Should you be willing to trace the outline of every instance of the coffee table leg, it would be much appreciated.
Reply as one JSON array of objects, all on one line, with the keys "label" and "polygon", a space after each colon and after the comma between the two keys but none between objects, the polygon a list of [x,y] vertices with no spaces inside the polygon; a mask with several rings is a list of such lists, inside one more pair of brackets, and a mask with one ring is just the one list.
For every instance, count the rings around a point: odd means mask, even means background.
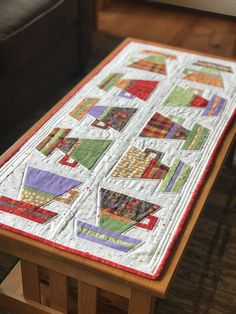
[{"label": "coffee table leg", "polygon": [[128,314],[154,314],[155,306],[155,297],[147,293],[135,289],[131,289],[131,293],[129,303]]},{"label": "coffee table leg", "polygon": [[22,281],[23,291],[24,297],[32,301],[34,301],[40,303],[41,301],[40,286],[38,272],[38,267],[37,265],[24,260],[21,260],[21,267]]},{"label": "coffee table leg", "polygon": [[96,287],[83,282],[78,282],[78,314],[82,314],[86,313],[91,314],[96,314],[97,304],[97,289]]},{"label": "coffee table leg", "polygon": [[50,297],[50,307],[63,313],[67,313],[68,308],[67,307],[67,277],[64,275],[54,271],[49,270],[49,277]]}]

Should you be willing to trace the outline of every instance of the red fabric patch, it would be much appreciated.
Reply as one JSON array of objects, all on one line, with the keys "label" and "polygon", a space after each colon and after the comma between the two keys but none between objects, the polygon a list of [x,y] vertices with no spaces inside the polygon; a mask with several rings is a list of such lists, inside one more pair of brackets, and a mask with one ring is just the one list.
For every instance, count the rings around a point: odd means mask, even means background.
[{"label": "red fabric patch", "polygon": [[207,106],[209,101],[206,99],[198,95],[196,95],[192,101],[191,104],[191,106],[197,107],[201,107],[202,108]]},{"label": "red fabric patch", "polygon": [[158,81],[152,81],[140,80],[136,80],[131,86],[126,88],[126,91],[131,94],[143,100],[147,100],[150,95],[159,83]]},{"label": "red fabric patch", "polygon": [[46,222],[50,219],[58,215],[57,214],[57,213],[38,207],[24,202],[15,200],[4,196],[0,196],[0,210],[4,212],[5,212],[31,220],[38,223],[42,224]]},{"label": "red fabric patch", "polygon": [[79,163],[75,161],[71,162],[68,161],[69,157],[70,156],[66,155],[58,162],[61,164],[67,166],[71,166],[69,167],[75,168],[78,164]]},{"label": "red fabric patch", "polygon": [[142,178],[148,178],[151,171],[155,166],[157,161],[153,159],[150,163],[148,167],[144,173],[143,172]]},{"label": "red fabric patch", "polygon": [[157,220],[158,222],[158,217],[157,217],[150,215],[145,218],[149,219],[148,223],[140,223],[140,222],[136,224],[136,226],[144,229],[151,230],[153,229],[156,224]]}]

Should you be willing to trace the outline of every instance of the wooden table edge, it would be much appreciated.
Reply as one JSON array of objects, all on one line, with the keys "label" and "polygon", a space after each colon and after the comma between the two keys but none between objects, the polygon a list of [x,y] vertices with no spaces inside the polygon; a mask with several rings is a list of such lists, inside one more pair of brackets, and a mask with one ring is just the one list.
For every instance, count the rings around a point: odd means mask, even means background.
[{"label": "wooden table edge", "polygon": [[[22,257],[21,251],[26,247],[32,249],[34,253],[56,260],[61,263],[61,269],[64,263],[73,265],[77,264],[78,269],[84,269],[116,279],[122,283],[143,289],[159,297],[164,297],[166,293],[181,258],[194,228],[197,222],[205,202],[229,148],[235,136],[235,124],[232,124],[226,135],[216,156],[203,188],[199,194],[198,202],[194,207],[186,225],[178,242],[175,247],[175,252],[174,256],[170,257],[162,276],[156,280],[150,280],[140,276],[97,262],[85,258],[74,254],[69,253],[28,238],[0,228],[0,240],[7,244],[7,248],[0,244],[0,249],[11,254],[18,252],[17,256]],[[116,55],[130,42],[135,42],[154,45],[158,47],[163,47],[177,50],[216,58],[231,61],[229,58],[219,57],[207,54],[189,50],[177,48],[171,46],[153,43],[137,39],[127,38],[93,70],[60,101],[41,119],[28,131],[10,148],[1,156],[0,161],[5,159],[8,155],[13,153],[20,144],[23,141],[37,128],[38,128],[47,121],[48,117],[52,115],[55,110],[73,96],[77,90],[83,86],[87,82],[95,75]],[[30,262],[37,262],[37,255],[34,259],[31,255]],[[12,247],[13,244],[19,248],[14,250]]]}]

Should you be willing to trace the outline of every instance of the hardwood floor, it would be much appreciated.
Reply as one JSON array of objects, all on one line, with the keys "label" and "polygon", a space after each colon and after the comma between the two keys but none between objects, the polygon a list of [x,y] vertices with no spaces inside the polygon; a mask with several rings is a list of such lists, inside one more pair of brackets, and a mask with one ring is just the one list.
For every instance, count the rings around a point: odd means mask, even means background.
[{"label": "hardwood floor", "polygon": [[193,10],[172,6],[157,4],[143,3],[143,1],[114,0],[110,0],[108,4],[105,4],[99,13],[98,22],[98,27],[100,31],[104,31],[116,36],[133,37],[190,49],[228,57],[236,57],[236,18]]}]

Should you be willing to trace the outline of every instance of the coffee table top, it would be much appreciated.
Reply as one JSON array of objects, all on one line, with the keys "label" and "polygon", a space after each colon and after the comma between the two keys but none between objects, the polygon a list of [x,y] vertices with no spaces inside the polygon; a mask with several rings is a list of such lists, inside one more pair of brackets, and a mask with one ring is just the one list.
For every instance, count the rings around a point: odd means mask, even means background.
[{"label": "coffee table top", "polygon": [[[9,164],[4,162],[12,156],[17,149],[30,137],[32,138],[32,132],[34,132],[43,125],[46,126],[45,122],[62,107],[69,103],[77,91],[81,88],[85,88],[87,82],[90,82],[92,77],[96,79],[100,89],[100,95],[108,93],[110,88],[117,88],[119,95],[108,95],[102,106],[97,101],[98,95],[91,94],[94,97],[89,97],[87,92],[86,97],[78,97],[72,107],[68,112],[71,119],[76,121],[76,123],[88,119],[88,112],[94,120],[87,120],[93,124],[93,128],[98,130],[98,134],[104,134],[107,132],[118,134],[123,133],[123,137],[128,130],[132,132],[132,119],[137,121],[141,118],[137,115],[138,107],[145,104],[154,105],[147,112],[146,118],[138,133],[146,145],[142,145],[136,141],[135,144],[139,149],[138,154],[142,157],[144,151],[147,157],[144,161],[148,161],[148,165],[159,162],[158,167],[152,167],[149,173],[145,167],[146,177],[139,174],[132,174],[122,171],[125,163],[121,164],[125,156],[124,153],[116,159],[115,166],[111,168],[111,172],[116,180],[125,181],[119,177],[129,175],[129,182],[132,182],[133,176],[137,181],[137,177],[140,181],[151,182],[158,181],[157,188],[158,195],[170,195],[182,193],[183,185],[179,183],[174,186],[176,190],[170,188],[170,179],[168,182],[168,172],[173,172],[174,167],[186,167],[182,177],[191,178],[189,171],[194,167],[188,167],[188,162],[179,163],[182,161],[189,161],[181,150],[181,160],[175,166],[175,156],[172,151],[172,159],[164,158],[160,155],[160,151],[165,151],[165,147],[161,145],[161,141],[168,146],[168,141],[172,140],[172,144],[177,142],[178,138],[181,142],[181,147],[184,152],[191,153],[191,145],[196,145],[189,140],[191,129],[194,125],[182,121],[186,116],[186,112],[198,112],[198,121],[201,121],[204,126],[209,126],[205,121],[215,121],[221,117],[224,117],[224,110],[227,105],[224,97],[229,92],[232,87],[229,83],[229,77],[235,74],[230,72],[230,67],[235,70],[235,63],[223,61],[223,58],[218,58],[213,62],[207,57],[200,55],[191,55],[191,58],[195,58],[194,61],[190,59],[188,65],[193,63],[196,68],[200,67],[204,68],[208,66],[208,71],[203,71],[201,75],[207,73],[208,77],[205,82],[215,84],[214,87],[207,86],[205,94],[200,91],[200,87],[204,89],[203,84],[195,81],[200,79],[198,75],[193,83],[193,74],[188,71],[184,73],[187,83],[178,81],[173,77],[171,79],[171,87],[169,81],[162,78],[172,76],[167,72],[171,69],[177,69],[177,73],[183,70],[178,68],[175,55],[182,60],[183,56],[181,50],[176,49],[170,52],[170,47],[146,43],[128,39],[97,68],[93,71],[73,90],[57,105],[35,126],[7,152],[2,157],[2,163]],[[113,276],[119,280],[124,280],[132,285],[138,285],[161,296],[164,295],[176,268],[196,222],[200,214],[205,201],[214,182],[218,172],[235,134],[235,126],[229,125],[232,119],[234,107],[233,103],[227,102],[231,104],[227,108],[228,116],[223,122],[219,135],[221,145],[216,152],[215,147],[219,145],[219,141],[216,139],[213,147],[209,152],[213,153],[210,164],[206,157],[205,167],[212,165],[209,172],[203,171],[205,181],[197,195],[194,197],[195,205],[191,203],[192,215],[184,207],[182,213],[182,222],[178,221],[178,232],[175,232],[174,237],[165,248],[169,254],[165,253],[160,261],[158,272],[154,271],[152,274],[147,272],[143,273],[137,266],[135,272],[143,276],[155,278],[158,275],[160,275],[160,270],[165,263],[164,271],[158,279],[158,281],[153,282],[138,276],[107,265],[105,263],[113,265],[116,262],[107,262],[103,260],[104,264],[79,256],[67,252],[54,247],[54,241],[47,239],[42,241],[53,246],[46,245],[31,239],[37,237],[35,236],[28,238],[19,234],[15,223],[18,222],[16,218],[12,225],[4,225],[0,232],[1,241],[0,248],[7,243],[11,253],[20,256],[24,253],[19,248],[27,247],[27,255],[29,259],[33,255],[40,252],[41,259],[46,259],[56,254],[58,260],[62,263],[66,262],[68,266],[73,267],[74,263],[89,271],[90,270],[104,274],[104,276]],[[98,227],[104,230],[109,230],[109,242],[115,243],[116,247],[111,249],[118,249],[121,242],[116,241],[119,234],[124,235],[125,231],[125,237],[118,239],[129,243],[125,246],[133,244],[141,245],[136,241],[142,239],[142,235],[138,237],[137,236],[143,229],[143,234],[150,235],[156,227],[155,224],[162,219],[160,213],[165,204],[156,202],[158,200],[163,202],[163,198],[155,199],[150,194],[146,197],[137,197],[138,193],[127,193],[129,197],[128,202],[140,200],[145,202],[140,205],[144,210],[148,209],[147,214],[142,216],[137,215],[138,219],[135,221],[129,217],[125,216],[125,223],[129,222],[128,229],[123,222],[122,226],[115,224],[115,230],[113,225],[108,228],[106,224],[108,216],[110,217],[105,209],[110,206],[105,202],[101,207],[101,215],[103,218],[102,224],[98,219],[98,224],[86,220],[85,217],[76,220],[77,236],[81,239],[91,242],[91,239],[84,237],[84,228],[90,229],[93,233],[102,233]],[[131,78],[123,79],[119,74],[119,78],[115,76],[107,77],[107,71],[103,74],[101,69],[105,69],[105,65],[108,67],[111,60],[118,58],[120,53],[126,48],[128,50],[131,40],[139,49],[138,57],[134,57],[133,51],[129,60],[127,76],[129,74]],[[47,168],[40,168],[41,172],[37,171],[39,167],[36,167],[32,162],[27,165],[27,171],[24,175],[23,188],[21,185],[21,191],[27,195],[28,191],[25,187],[38,187],[36,182],[32,179],[38,176],[42,177],[47,178],[44,188],[47,189],[47,193],[62,197],[62,192],[60,189],[60,185],[55,187],[59,190],[50,190],[51,185],[46,185],[50,180],[54,180],[55,171],[48,175],[48,170]],[[165,112],[165,119],[167,115],[169,119],[165,121],[167,125],[171,124],[171,128],[177,128],[177,132],[173,138],[156,135],[156,131],[150,135],[149,130],[150,125],[149,121],[157,112],[161,115],[162,121]],[[71,137],[69,131],[66,135],[66,128],[63,127],[60,134],[60,139],[64,136],[63,140],[67,139],[66,143],[62,141],[60,147],[55,147],[66,155],[60,160],[62,167],[78,168],[78,165],[74,163],[79,161],[75,159],[63,158],[68,155],[68,145],[78,145],[78,138],[73,135]],[[26,209],[34,211],[41,207],[48,210],[45,212],[40,211],[37,217],[38,221],[34,221],[34,223],[41,224],[46,223],[39,219],[45,219],[49,216],[51,220],[55,219],[55,211],[50,207],[43,206],[42,203],[33,203],[31,198],[31,205],[35,208],[29,207]],[[100,193],[106,199],[117,197],[118,194],[121,199],[125,195],[122,189],[108,184],[104,184]],[[45,138],[44,134],[48,135],[46,129],[42,131],[41,140],[37,142],[37,150],[43,155],[44,161],[52,155],[51,147],[45,145]],[[69,187],[67,190],[74,190],[75,186],[79,188],[75,193],[79,191],[81,193],[81,186],[79,179],[70,175],[68,180],[62,182]],[[79,162],[89,170],[100,166],[96,163],[97,157],[93,157],[88,160],[82,155]],[[112,109],[124,108],[124,110],[114,112],[116,119],[111,119],[108,113],[104,114],[104,104],[110,103],[114,101]],[[182,232],[182,236],[178,238],[178,244],[173,247],[171,244],[177,240],[176,236],[182,228],[186,222],[184,231]],[[207,131],[204,136],[204,140],[200,142],[198,147],[205,148],[207,141]],[[169,84],[162,98],[158,99],[158,93],[165,89],[165,84]],[[108,141],[103,143],[104,151],[110,144],[110,137],[103,137]],[[178,102],[180,95],[184,101],[184,106],[177,103],[172,104],[173,100]],[[12,248],[11,241],[18,242],[18,248]],[[163,105],[155,105],[154,103],[157,98]],[[106,105],[105,108],[108,112],[112,112],[110,106]],[[154,141],[158,142],[158,152],[155,148]],[[225,92],[218,84],[225,84]],[[147,79],[140,74],[148,72]],[[195,184],[195,189],[200,188],[197,180]],[[28,232],[24,230],[20,233],[28,236]],[[143,50],[148,56],[148,58],[143,58]],[[134,88],[134,83],[141,83],[142,84]],[[20,208],[20,203],[7,202],[11,204],[16,204]],[[5,197],[10,198],[8,194],[4,195],[1,190],[1,194]],[[126,270],[132,271],[132,268],[125,266]],[[50,128],[55,132],[53,123]],[[24,194],[23,202],[26,203],[26,197]],[[86,117],[83,110],[86,105]],[[92,229],[91,225],[95,225],[97,229]],[[134,229],[138,229],[137,233],[132,233]],[[105,247],[111,243],[102,243]],[[214,80],[209,81],[211,76],[214,76]],[[151,70],[149,61],[153,62]],[[7,229],[15,231],[16,233],[9,232]],[[131,249],[134,253],[135,249],[132,245]],[[59,201],[66,204],[64,199]],[[159,122],[160,115],[155,122]],[[125,254],[130,251],[128,250],[121,254]],[[221,75],[215,76],[220,71]],[[186,223],[187,216],[188,212],[188,223]],[[50,134],[50,141],[52,138],[52,134]],[[81,178],[86,177],[80,174]],[[217,59],[221,59],[221,65],[219,65],[220,60]],[[97,78],[97,74],[102,75]],[[154,82],[158,82],[154,87]],[[153,142],[148,142],[151,138]],[[23,219],[28,219],[28,217],[23,217]],[[120,245],[121,249],[125,245]],[[82,140],[86,137],[81,136]],[[44,177],[45,172],[48,176]],[[46,222],[47,227],[50,223]],[[224,133],[225,137],[220,135]],[[185,184],[189,185],[186,180]],[[209,62],[207,64],[201,62]],[[62,121],[62,125],[66,122]],[[196,148],[192,150],[196,152]],[[168,150],[164,153],[168,154]],[[110,154],[108,158],[112,158]],[[106,254],[106,250],[102,251]],[[143,59],[147,60],[144,63]],[[137,72],[140,77],[137,77]],[[185,149],[182,148],[185,144]],[[167,256],[170,259],[166,260]],[[200,58],[202,60],[195,60]],[[129,123],[131,127],[129,130]],[[144,174],[143,167],[142,174]],[[154,226],[150,223],[153,222]],[[116,108],[114,104],[117,104]],[[85,143],[89,147],[88,143]],[[50,202],[52,199],[48,199]],[[86,257],[92,257],[87,255]],[[95,141],[93,144],[96,145]]]}]

